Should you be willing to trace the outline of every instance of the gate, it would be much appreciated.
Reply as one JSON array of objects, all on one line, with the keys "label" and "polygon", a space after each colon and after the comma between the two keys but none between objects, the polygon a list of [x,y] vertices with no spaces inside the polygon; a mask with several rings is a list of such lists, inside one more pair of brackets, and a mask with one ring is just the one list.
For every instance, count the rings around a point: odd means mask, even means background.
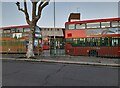
[{"label": "gate", "polygon": [[54,38],[56,39],[53,38],[51,39],[50,40],[50,55],[53,56],[65,56],[65,48],[64,50],[65,39],[61,38]]}]

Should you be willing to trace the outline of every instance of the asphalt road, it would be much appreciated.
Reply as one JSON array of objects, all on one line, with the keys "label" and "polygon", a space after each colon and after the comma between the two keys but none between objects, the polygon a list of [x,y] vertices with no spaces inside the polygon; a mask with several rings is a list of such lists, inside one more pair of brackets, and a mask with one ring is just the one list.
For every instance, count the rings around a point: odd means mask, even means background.
[{"label": "asphalt road", "polygon": [[2,74],[3,72],[2,78],[2,82],[3,86],[117,86],[118,84],[118,68],[108,67],[91,66],[87,65],[86,66],[82,65],[69,64],[51,63],[34,62],[18,61],[10,61],[6,60],[8,61],[3,61],[2,66]]}]

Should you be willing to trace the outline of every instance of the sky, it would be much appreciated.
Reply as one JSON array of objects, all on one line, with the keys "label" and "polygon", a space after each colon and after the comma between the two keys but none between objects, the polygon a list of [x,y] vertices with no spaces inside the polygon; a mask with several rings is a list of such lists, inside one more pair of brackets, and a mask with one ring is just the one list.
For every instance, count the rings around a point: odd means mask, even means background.
[{"label": "sky", "polygon": [[[70,0],[70,2],[67,0],[65,1],[67,2],[55,2],[55,27],[65,28],[63,27],[65,27],[64,23],[68,21],[69,14],[77,12],[77,13],[81,13],[81,17],[80,15],[81,20],[97,19],[106,18],[111,18],[118,17],[118,2],[108,2],[108,0],[104,0],[104,3],[102,0],[98,2],[95,2],[95,0],[89,0],[89,2],[88,2],[85,0],[87,2],[74,2],[74,0]],[[0,8],[1,6],[0,12],[2,13],[0,17],[2,21],[1,25],[0,26],[4,27],[11,26],[21,25],[25,25],[27,24],[25,18],[25,16],[23,12],[18,11],[17,6],[14,4],[17,2],[6,2],[8,1],[0,2]],[[42,15],[40,19],[37,24],[40,27],[54,27],[54,6],[53,2],[50,2],[49,5],[44,8],[42,12]],[[31,4],[30,2],[26,3],[28,4],[29,14],[31,14]],[[23,7],[23,3],[21,1],[21,7]]]}]

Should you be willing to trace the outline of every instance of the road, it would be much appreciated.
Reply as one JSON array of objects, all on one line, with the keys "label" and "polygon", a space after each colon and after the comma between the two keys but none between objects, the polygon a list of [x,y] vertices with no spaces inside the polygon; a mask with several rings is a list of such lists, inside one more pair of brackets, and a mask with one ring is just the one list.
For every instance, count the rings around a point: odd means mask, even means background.
[{"label": "road", "polygon": [[118,84],[118,68],[108,67],[93,66],[85,65],[66,64],[54,63],[33,62],[21,61],[12,61],[6,60],[2,62],[3,79],[2,77],[3,86],[117,86]]}]

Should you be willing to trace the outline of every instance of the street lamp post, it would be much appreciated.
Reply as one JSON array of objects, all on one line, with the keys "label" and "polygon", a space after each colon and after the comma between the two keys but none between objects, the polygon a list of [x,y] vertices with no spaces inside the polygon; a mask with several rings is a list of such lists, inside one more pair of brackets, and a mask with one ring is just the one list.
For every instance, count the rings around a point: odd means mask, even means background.
[{"label": "street lamp post", "polygon": [[54,1],[54,56],[56,53],[56,44],[55,31],[55,0]]}]

